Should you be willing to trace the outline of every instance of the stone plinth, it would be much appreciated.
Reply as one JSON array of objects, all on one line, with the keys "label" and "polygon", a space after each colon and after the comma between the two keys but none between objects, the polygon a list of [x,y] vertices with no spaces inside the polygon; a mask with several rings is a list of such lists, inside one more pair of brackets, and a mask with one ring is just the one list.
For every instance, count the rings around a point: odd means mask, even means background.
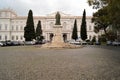
[{"label": "stone plinth", "polygon": [[63,39],[62,30],[62,25],[55,25],[53,26],[54,32],[53,31],[54,35],[52,40],[52,43],[64,43]]},{"label": "stone plinth", "polygon": [[81,46],[69,44],[70,43],[64,43],[63,39],[62,30],[62,25],[54,25],[53,27],[54,31],[53,29],[54,32],[53,33],[54,35],[51,43],[47,43],[43,45],[42,44],[42,48],[77,48],[81,47]]}]

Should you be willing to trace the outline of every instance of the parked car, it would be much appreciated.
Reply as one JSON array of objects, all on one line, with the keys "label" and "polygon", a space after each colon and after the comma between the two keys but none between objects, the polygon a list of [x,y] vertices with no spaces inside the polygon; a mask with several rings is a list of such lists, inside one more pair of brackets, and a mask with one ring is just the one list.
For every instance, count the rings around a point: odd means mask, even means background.
[{"label": "parked car", "polygon": [[19,41],[20,46],[21,45],[25,45],[25,42],[23,41]]},{"label": "parked car", "polygon": [[3,46],[3,44],[4,43],[0,42],[0,46]]},{"label": "parked car", "polygon": [[107,44],[108,45],[112,45],[112,41],[107,41],[106,45]]},{"label": "parked car", "polygon": [[12,41],[12,45],[15,46],[17,46],[21,44],[17,41]]},{"label": "parked car", "polygon": [[101,43],[97,41],[96,40],[95,45],[101,45]]},{"label": "parked car", "polygon": [[120,42],[116,41],[113,41],[112,44],[114,46],[120,46]]},{"label": "parked car", "polygon": [[35,44],[42,44],[42,41],[36,41]]},{"label": "parked car", "polygon": [[80,45],[81,44],[80,41],[70,40],[69,43],[71,44]]},{"label": "parked car", "polygon": [[93,42],[91,41],[86,43],[89,45],[93,45]]},{"label": "parked car", "polygon": [[35,41],[25,41],[25,45],[34,45],[35,43]]},{"label": "parked car", "polygon": [[81,44],[82,45],[87,45],[87,42],[86,41],[82,41]]},{"label": "parked car", "polygon": [[6,46],[6,45],[5,41],[1,41],[0,44],[0,46]]},{"label": "parked car", "polygon": [[12,41],[8,40],[6,42],[5,40],[6,46],[12,46],[13,45]]}]

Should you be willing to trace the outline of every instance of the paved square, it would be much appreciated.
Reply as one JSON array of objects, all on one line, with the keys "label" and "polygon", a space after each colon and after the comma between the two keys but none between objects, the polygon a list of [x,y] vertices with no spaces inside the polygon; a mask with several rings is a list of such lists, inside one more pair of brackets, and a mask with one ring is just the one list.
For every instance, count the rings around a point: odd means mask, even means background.
[{"label": "paved square", "polygon": [[0,80],[120,80],[120,48],[118,47],[108,47],[104,46],[100,47],[90,46],[78,49],[43,49],[33,46],[17,46],[15,47],[0,47]]}]

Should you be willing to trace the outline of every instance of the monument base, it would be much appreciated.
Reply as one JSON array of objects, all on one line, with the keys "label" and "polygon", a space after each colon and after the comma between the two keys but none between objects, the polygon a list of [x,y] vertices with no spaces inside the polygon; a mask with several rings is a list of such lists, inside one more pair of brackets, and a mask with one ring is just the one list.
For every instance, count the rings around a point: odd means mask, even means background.
[{"label": "monument base", "polygon": [[66,43],[47,43],[41,46],[43,47],[40,48],[65,48],[69,49],[76,48],[82,48],[82,46],[81,45],[77,45]]},{"label": "monument base", "polygon": [[55,25],[53,26],[54,32],[53,31],[54,35],[51,43],[47,43],[43,45],[42,44],[42,48],[78,48],[82,46],[78,45],[80,46],[71,44],[68,43],[65,43],[63,40],[62,29],[62,25]]}]

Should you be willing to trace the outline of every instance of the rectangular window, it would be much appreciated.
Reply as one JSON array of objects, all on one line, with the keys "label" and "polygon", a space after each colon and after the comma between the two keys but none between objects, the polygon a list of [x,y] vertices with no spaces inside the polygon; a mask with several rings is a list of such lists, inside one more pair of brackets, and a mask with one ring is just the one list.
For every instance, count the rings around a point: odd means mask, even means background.
[{"label": "rectangular window", "polygon": [[14,26],[12,24],[12,30],[14,30]]},{"label": "rectangular window", "polygon": [[5,40],[7,40],[7,35],[5,35]]},{"label": "rectangular window", "polygon": [[2,30],[2,24],[0,24],[0,30]]},{"label": "rectangular window", "polygon": [[7,26],[9,25],[5,24],[5,30],[7,30]]},{"label": "rectangular window", "polygon": [[15,22],[18,23],[18,21]]},{"label": "rectangular window", "polygon": [[89,40],[91,40],[91,34],[89,37]]},{"label": "rectangular window", "polygon": [[5,12],[5,17],[8,17],[8,12]]},{"label": "rectangular window", "polygon": [[20,30],[23,30],[23,27],[21,25]]},{"label": "rectangular window", "polygon": [[16,25],[16,31],[18,31],[18,25]]},{"label": "rectangular window", "polygon": [[12,40],[14,40],[14,36],[12,36]]},{"label": "rectangular window", "polygon": [[16,40],[18,40],[18,36],[16,36]]},{"label": "rectangular window", "polygon": [[21,40],[23,40],[23,37],[21,35]]},{"label": "rectangular window", "polygon": [[11,22],[14,23],[14,21]]},{"label": "rectangular window", "polygon": [[91,26],[89,26],[89,30],[91,30]]},{"label": "rectangular window", "polygon": [[0,17],[2,17],[2,13],[0,11]]},{"label": "rectangular window", "polygon": [[0,34],[0,39],[1,41],[2,37]]}]

